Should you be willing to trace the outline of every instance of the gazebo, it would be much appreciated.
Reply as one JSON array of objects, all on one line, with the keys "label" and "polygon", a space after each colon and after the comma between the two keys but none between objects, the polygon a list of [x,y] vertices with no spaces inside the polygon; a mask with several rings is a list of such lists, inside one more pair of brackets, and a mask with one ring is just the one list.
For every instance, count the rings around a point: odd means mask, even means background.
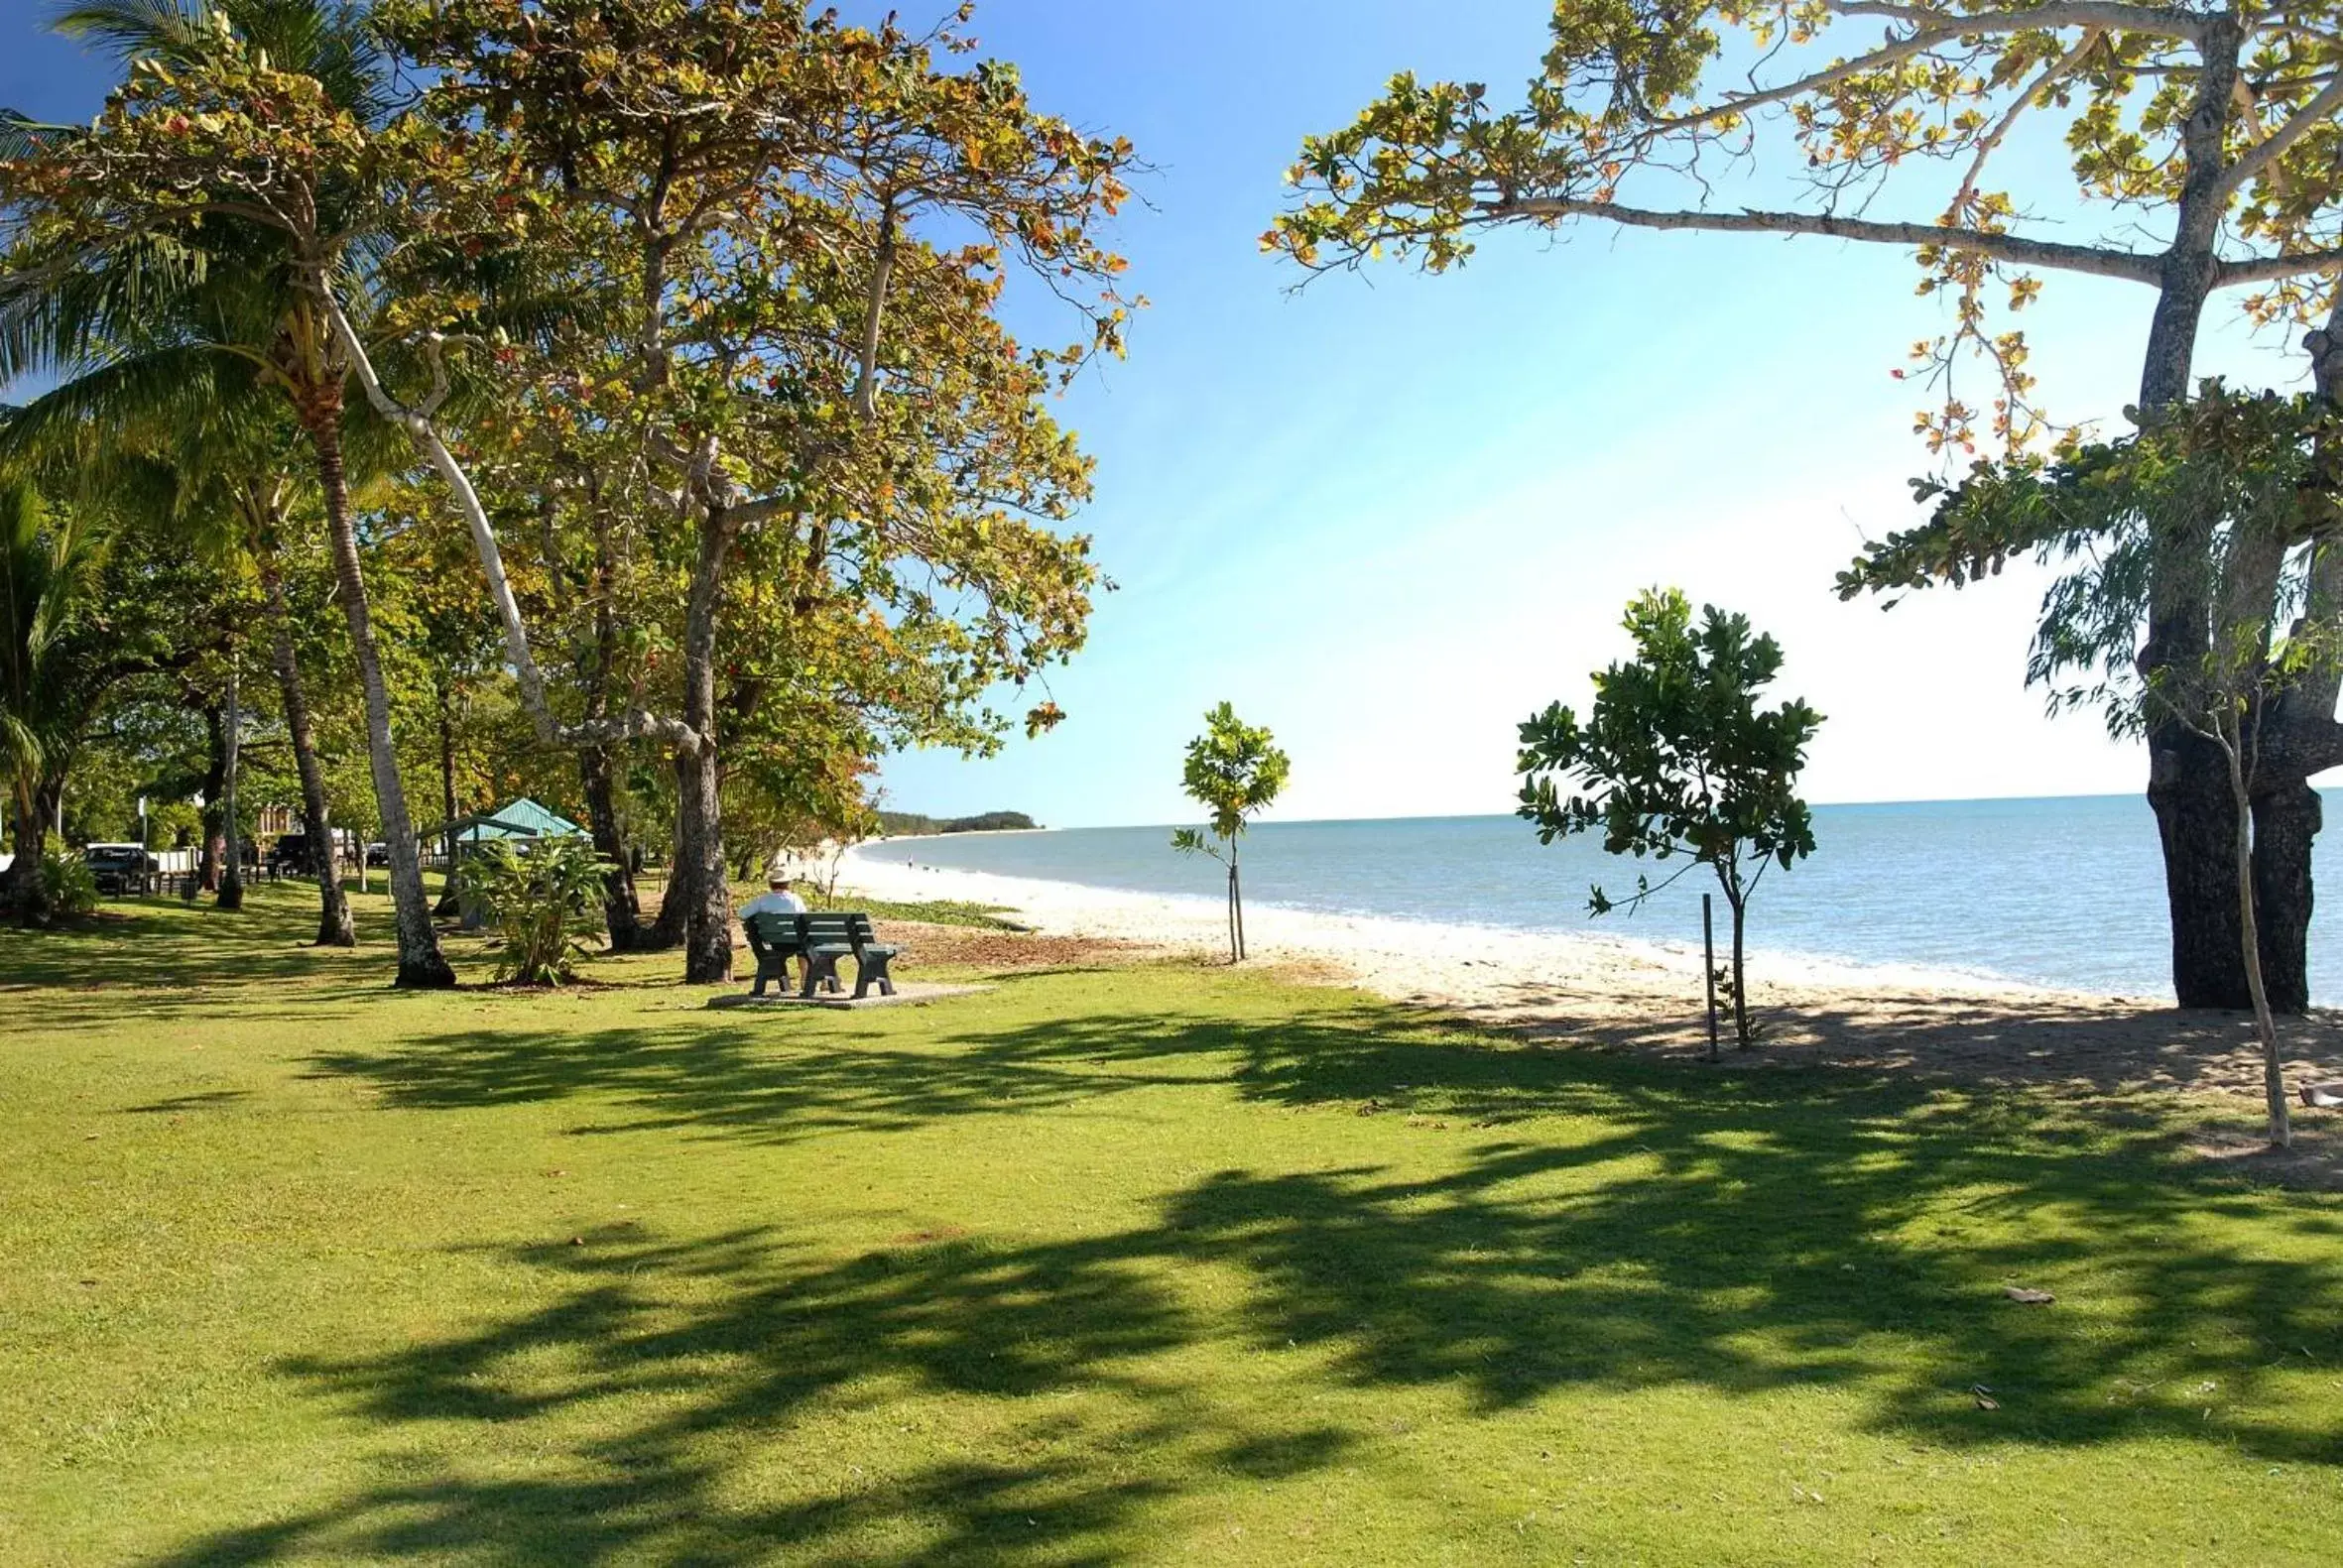
[{"label": "gazebo", "polygon": [[428,837],[444,846],[476,846],[490,842],[582,836],[585,829],[529,797],[521,797],[491,810],[458,817],[440,826]]}]

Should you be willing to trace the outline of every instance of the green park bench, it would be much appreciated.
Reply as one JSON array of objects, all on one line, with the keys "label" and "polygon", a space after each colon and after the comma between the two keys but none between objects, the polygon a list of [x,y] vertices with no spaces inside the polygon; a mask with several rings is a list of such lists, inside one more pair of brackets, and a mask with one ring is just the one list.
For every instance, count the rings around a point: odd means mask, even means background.
[{"label": "green park bench", "polygon": [[787,979],[787,963],[794,958],[801,962],[803,972],[800,995],[811,999],[819,988],[834,993],[841,989],[837,974],[838,961],[851,956],[857,964],[856,1001],[865,998],[874,983],[885,997],[896,995],[889,967],[899,948],[876,942],[872,922],[865,912],[819,912],[805,913],[760,912],[744,919],[750,946],[758,961],[752,996],[763,996],[770,979]]}]

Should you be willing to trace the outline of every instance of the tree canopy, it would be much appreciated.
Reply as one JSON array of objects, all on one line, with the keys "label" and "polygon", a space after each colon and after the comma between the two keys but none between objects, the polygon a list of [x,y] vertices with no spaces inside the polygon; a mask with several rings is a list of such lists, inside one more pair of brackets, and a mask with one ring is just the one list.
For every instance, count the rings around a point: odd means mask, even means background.
[{"label": "tree canopy", "polygon": [[[1932,444],[1971,447],[1983,430],[2019,446],[2043,429],[2022,331],[1994,324],[1993,306],[2019,312],[2038,296],[2043,272],[2075,272],[2152,286],[2188,317],[2211,291],[2245,289],[2250,313],[2306,320],[2322,309],[2343,254],[2343,173],[2335,160],[2343,98],[2338,18],[2319,8],[2177,7],[2113,0],[1939,4],[1877,0],[1659,4],[1652,0],[1555,0],[1548,50],[1517,102],[1499,103],[1483,83],[1428,80],[1401,71],[1350,126],[1308,139],[1291,175],[1301,196],[1264,240],[1309,268],[1350,266],[1386,254],[1440,271],[1468,259],[1479,231],[1511,225],[1560,232],[1585,221],[1643,228],[1824,236],[1911,249],[1922,271],[1919,291],[1955,300],[1950,329],[1914,345],[1914,359],[1943,395],[1919,420]],[[2062,143],[2070,185],[2064,191],[2023,184],[2015,145]],[[1990,362],[1993,393],[1979,401],[1951,379],[1964,348]],[[1751,176],[1794,197],[1785,204],[1742,205],[1723,193]]]}]

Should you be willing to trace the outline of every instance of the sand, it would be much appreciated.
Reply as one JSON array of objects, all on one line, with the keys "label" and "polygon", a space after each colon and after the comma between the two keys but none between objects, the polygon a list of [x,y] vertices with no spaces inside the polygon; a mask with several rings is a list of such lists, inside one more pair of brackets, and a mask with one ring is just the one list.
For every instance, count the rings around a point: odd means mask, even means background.
[{"label": "sand", "polygon": [[[2262,1058],[2246,1016],[2178,1011],[2157,999],[2111,997],[2038,988],[1961,972],[1835,963],[1756,952],[1748,965],[1753,1009],[1764,1025],[1759,1050],[1735,1052],[1727,1025],[1722,1066],[1739,1069],[1816,1063],[1979,1081],[2061,1085],[2087,1095],[2172,1089],[2261,1103]],[[1377,917],[1338,915],[1256,905],[1246,907],[1249,962],[1508,1028],[1540,1042],[1631,1050],[1692,1062],[1708,1050],[1700,952],[1602,932],[1546,934]],[[1081,943],[1226,959],[1225,915],[1218,899],[1180,899],[918,865],[917,839],[865,844],[848,859],[844,880],[872,898],[893,901],[963,900],[1006,906],[1063,959]],[[2282,1025],[2289,1083],[2343,1079],[2343,1014],[2323,1011]],[[2296,1111],[2307,1129],[2343,1119],[2343,1113]]]}]

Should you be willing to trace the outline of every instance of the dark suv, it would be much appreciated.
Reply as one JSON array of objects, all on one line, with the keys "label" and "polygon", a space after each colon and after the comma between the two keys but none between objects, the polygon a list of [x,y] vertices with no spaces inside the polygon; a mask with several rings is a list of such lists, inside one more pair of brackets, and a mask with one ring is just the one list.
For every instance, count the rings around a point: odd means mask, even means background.
[{"label": "dark suv", "polygon": [[84,849],[84,858],[99,893],[111,897],[146,893],[151,877],[160,870],[160,864],[142,846],[135,844],[90,844]]},{"label": "dark suv", "polygon": [[306,873],[311,869],[310,839],[306,832],[288,832],[279,836],[269,852],[268,861],[273,870],[280,875]]}]

